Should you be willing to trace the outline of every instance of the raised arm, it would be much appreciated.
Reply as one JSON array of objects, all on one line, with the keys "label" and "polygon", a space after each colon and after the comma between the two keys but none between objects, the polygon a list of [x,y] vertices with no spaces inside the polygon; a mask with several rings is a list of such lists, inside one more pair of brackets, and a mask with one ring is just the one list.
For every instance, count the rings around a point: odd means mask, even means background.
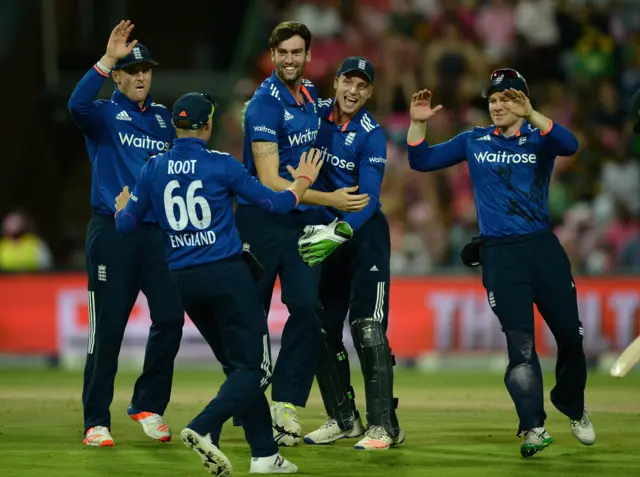
[{"label": "raised arm", "polygon": [[573,133],[567,129],[555,123],[549,118],[535,110],[532,106],[529,98],[521,91],[514,89],[508,89],[502,93],[511,101],[504,106],[515,115],[526,119],[528,123],[538,129],[543,137],[543,147],[550,156],[571,156],[577,152],[579,144],[577,139]]},{"label": "raised arm", "polygon": [[102,114],[99,103],[95,101],[106,79],[118,60],[130,53],[137,42],[137,39],[127,45],[127,39],[134,26],[130,21],[121,21],[112,31],[108,42],[106,51],[102,58],[87,72],[77,85],[69,99],[68,108],[77,126],[87,135],[93,135],[99,132],[102,121]]},{"label": "raised arm", "polygon": [[411,123],[407,134],[408,152],[409,163],[411,168],[418,171],[433,171],[454,165],[466,160],[466,144],[468,137],[468,133],[462,133],[448,141],[431,147],[425,139],[427,121],[440,110],[442,106],[431,107],[431,92],[427,90],[421,90],[413,95],[410,110]]}]

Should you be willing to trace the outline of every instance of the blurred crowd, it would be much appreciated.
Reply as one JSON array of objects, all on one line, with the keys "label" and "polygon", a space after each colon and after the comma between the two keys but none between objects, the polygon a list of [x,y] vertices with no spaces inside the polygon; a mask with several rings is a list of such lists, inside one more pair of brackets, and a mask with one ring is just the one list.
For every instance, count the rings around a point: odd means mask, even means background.
[{"label": "blurred crowd", "polygon": [[[434,103],[445,107],[428,125],[429,142],[438,143],[474,126],[490,124],[486,102],[478,94],[495,68],[512,67],[523,73],[531,86],[533,107],[574,131],[581,144],[576,156],[557,159],[550,192],[550,212],[557,232],[568,253],[576,273],[593,274],[640,270],[640,139],[633,136],[627,108],[631,96],[640,86],[640,8],[635,0],[298,0],[273,2],[270,17],[272,25],[288,19],[305,22],[312,32],[312,60],[305,75],[318,86],[323,97],[332,96],[332,81],[340,61],[349,54],[367,56],[377,68],[375,94],[368,107],[388,133],[388,157],[382,203],[391,225],[394,273],[426,273],[459,264],[458,249],[477,232],[477,221],[467,164],[426,175],[408,170],[405,141],[410,97],[417,89],[428,88],[434,92]],[[228,146],[239,155],[241,147],[236,110],[272,69],[269,51],[265,48],[249,78],[237,86],[238,106],[227,115]]]},{"label": "blurred crowd", "polygon": [[[467,164],[428,174],[412,172],[407,163],[405,139],[410,98],[417,89],[428,88],[434,92],[434,102],[445,108],[428,123],[428,139],[432,144],[444,141],[464,130],[490,124],[486,102],[478,94],[495,68],[514,67],[526,77],[531,87],[533,107],[572,130],[579,137],[580,149],[574,157],[557,159],[550,190],[550,211],[555,227],[577,274],[640,272],[640,138],[631,134],[628,106],[632,94],[640,87],[640,9],[636,0],[270,0],[265,17],[270,29],[282,20],[296,20],[305,23],[313,33],[312,58],[305,75],[319,87],[321,97],[331,97],[334,74],[343,57],[352,55],[367,56],[376,66],[376,89],[368,108],[385,129],[388,140],[388,158],[381,202],[390,222],[393,248],[392,271],[398,274],[426,274],[461,265],[457,254],[461,246],[477,233],[477,221]],[[220,118],[221,136],[214,146],[242,158],[242,135],[239,110],[273,68],[265,37],[263,50],[244,79],[236,83],[235,100]]]}]

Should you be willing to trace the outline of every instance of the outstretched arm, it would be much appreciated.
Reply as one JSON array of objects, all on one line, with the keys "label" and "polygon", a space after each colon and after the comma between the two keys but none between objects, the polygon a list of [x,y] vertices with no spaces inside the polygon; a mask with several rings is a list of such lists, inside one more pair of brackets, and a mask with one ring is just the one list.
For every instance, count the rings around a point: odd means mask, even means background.
[{"label": "outstretched arm", "polygon": [[433,171],[454,165],[466,160],[466,143],[468,133],[463,133],[444,143],[430,147],[425,138],[427,121],[442,109],[441,105],[431,108],[431,101],[432,93],[428,90],[421,90],[413,95],[410,110],[411,123],[407,134],[408,152],[409,163],[411,168],[418,171]]}]

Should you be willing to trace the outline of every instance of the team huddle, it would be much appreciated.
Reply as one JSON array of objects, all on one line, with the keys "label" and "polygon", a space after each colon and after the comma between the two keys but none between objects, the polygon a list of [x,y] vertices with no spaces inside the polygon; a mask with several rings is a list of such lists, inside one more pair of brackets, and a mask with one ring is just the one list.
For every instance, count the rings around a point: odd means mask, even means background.
[{"label": "team huddle", "polygon": [[[185,311],[209,345],[227,376],[218,393],[179,434],[184,444],[195,451],[211,475],[231,476],[232,464],[220,448],[222,427],[229,419],[242,428],[251,450],[250,473],[296,473],[298,467],[280,455],[279,446],[327,444],[346,438],[356,438],[355,450],[386,450],[406,440],[396,412],[399,401],[393,390],[394,359],[387,336],[390,282],[391,233],[379,199],[386,165],[386,134],[364,106],[374,92],[375,68],[365,57],[347,57],[336,72],[333,99],[320,99],[313,84],[303,77],[310,54],[312,33],[301,22],[281,22],[268,40],[275,71],[259,86],[243,111],[244,145],[242,163],[227,153],[207,149],[217,105],[205,92],[181,95],[171,110],[152,101],[149,91],[155,61],[146,47],[129,38],[134,25],[124,20],[113,29],[105,54],[79,82],[68,103],[73,119],[84,134],[92,166],[91,218],[86,235],[90,330],[83,390],[85,445],[113,447],[110,412],[119,351],[128,317],[140,291],[147,297],[152,322],[142,373],[136,383],[128,412],[154,440],[169,442],[173,435],[163,416],[170,400],[174,361],[179,349]],[[545,426],[542,374],[533,339],[533,303],[537,305],[558,343],[557,383],[550,395],[554,406],[569,418],[572,433],[585,446],[595,443],[595,433],[584,399],[587,372],[574,282],[566,255],[550,227],[547,194],[555,157],[573,155],[579,147],[574,134],[531,108],[527,81],[513,69],[496,70],[483,92],[494,125],[462,133],[444,144],[431,146],[425,141],[427,121],[442,108],[431,104],[431,91],[421,90],[412,97],[408,135],[409,163],[414,170],[431,171],[468,161],[481,233],[460,252],[467,266],[480,266],[489,303],[505,332],[509,360],[504,381],[518,413],[521,456],[530,457],[554,442]],[[282,300],[289,312],[276,362],[272,367],[267,319],[276,279],[280,281]],[[366,386],[364,415],[357,409],[342,332],[347,320]],[[315,378],[329,419],[322,426],[304,435],[297,410],[305,407]],[[117,84],[110,100],[95,100],[108,76]],[[271,385],[271,406],[264,392]]]}]

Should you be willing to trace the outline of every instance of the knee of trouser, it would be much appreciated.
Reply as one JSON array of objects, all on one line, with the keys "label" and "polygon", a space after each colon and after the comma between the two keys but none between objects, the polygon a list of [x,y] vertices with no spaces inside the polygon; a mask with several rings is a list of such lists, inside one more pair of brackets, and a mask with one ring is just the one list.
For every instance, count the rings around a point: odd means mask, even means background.
[{"label": "knee of trouser", "polygon": [[386,331],[382,323],[378,320],[372,317],[368,317],[364,318],[358,318],[352,321],[351,328],[352,335],[355,347],[364,348],[373,348],[382,345],[388,345],[388,341],[386,335]]},{"label": "knee of trouser", "polygon": [[535,345],[533,333],[526,331],[505,331],[507,342],[507,347],[509,358],[509,367],[515,367],[522,364],[528,364],[535,358]]},{"label": "knee of trouser", "polygon": [[336,327],[338,326],[331,327],[327,327],[323,327],[326,341],[336,349],[344,349],[343,338],[343,327]]},{"label": "knee of trouser", "polygon": [[509,367],[505,375],[505,384],[509,387],[514,385],[523,393],[530,393],[535,391],[540,387],[541,383],[532,365],[527,363],[521,363],[517,365]]},{"label": "knee of trouser", "polygon": [[322,329],[322,308],[319,302],[314,305],[313,302],[305,302],[301,300],[296,300],[285,303],[291,317],[287,321],[288,326],[294,325],[300,328],[312,328],[318,330]]},{"label": "knee of trouser", "polygon": [[554,330],[558,348],[566,350],[569,349],[582,349],[583,343],[584,330],[581,324],[579,326],[573,327],[564,327],[557,330]]}]

